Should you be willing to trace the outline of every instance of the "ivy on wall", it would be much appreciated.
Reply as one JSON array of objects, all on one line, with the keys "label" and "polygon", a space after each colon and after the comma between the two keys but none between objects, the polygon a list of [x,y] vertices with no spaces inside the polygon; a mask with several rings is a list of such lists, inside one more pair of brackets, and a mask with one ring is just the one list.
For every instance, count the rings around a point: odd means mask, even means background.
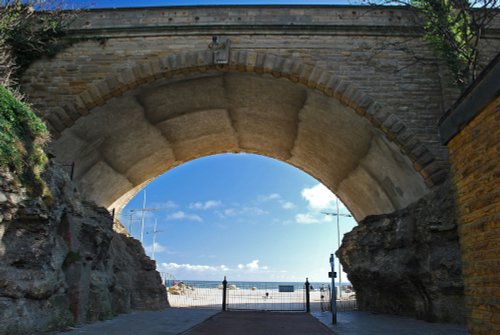
[{"label": "ivy on wall", "polygon": [[464,89],[476,79],[477,73],[479,51],[478,47],[479,41],[483,32],[497,13],[498,9],[498,4],[497,0],[478,1],[458,0],[413,0],[409,3],[424,15],[424,38],[430,41],[434,46],[444,57],[454,77],[456,83],[460,88]]},{"label": "ivy on wall", "polygon": [[0,10],[0,83],[6,86],[15,86],[22,74],[32,62],[43,56],[55,55],[66,43],[62,38],[71,19],[77,12],[62,11],[62,3],[55,0],[30,0],[26,1],[14,0],[6,0],[1,3]]},{"label": "ivy on wall", "polygon": [[47,162],[47,157],[44,151],[44,144],[49,140],[49,133],[44,123],[33,111],[18,92],[18,83],[22,74],[32,62],[43,56],[54,55],[65,43],[63,38],[67,26],[75,13],[69,13],[61,10],[63,3],[56,0],[5,0],[0,3],[0,168],[7,168],[17,176],[19,180],[28,190],[37,195],[44,195],[47,190],[41,176]]},{"label": "ivy on wall", "polygon": [[500,0],[388,0],[376,1],[367,0],[370,5],[392,5],[405,6],[415,11],[422,18],[424,31],[422,37],[430,42],[441,55],[446,62],[456,85],[463,90],[475,80],[478,74],[479,42],[485,30],[491,23],[495,16],[499,13]]},{"label": "ivy on wall", "polygon": [[43,147],[49,137],[47,128],[40,118],[35,114],[27,104],[20,101],[4,86],[0,84],[0,167],[7,168],[15,173],[23,184],[31,191],[38,195],[44,193],[44,184],[40,177],[47,162],[47,157],[43,149]]}]

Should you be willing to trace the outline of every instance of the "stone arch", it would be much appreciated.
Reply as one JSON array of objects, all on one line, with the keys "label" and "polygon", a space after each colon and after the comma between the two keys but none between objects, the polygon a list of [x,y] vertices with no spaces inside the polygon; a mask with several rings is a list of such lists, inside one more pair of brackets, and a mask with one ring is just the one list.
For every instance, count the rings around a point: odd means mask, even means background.
[{"label": "stone arch", "polygon": [[[346,81],[340,80],[320,64],[308,64],[297,58],[280,56],[272,54],[233,50],[228,65],[214,65],[211,51],[203,51],[172,55],[134,66],[121,72],[90,84],[86,90],[76,97],[74,105],[66,105],[47,115],[48,126],[57,140],[66,129],[70,128],[81,118],[87,116],[90,112],[103,106],[115,98],[124,97],[129,92],[162,80],[183,80],[209,73],[245,73],[255,75],[264,74],[278,79],[285,78],[290,82],[302,84],[315,94],[317,100],[318,93],[327,99],[332,96],[331,103],[338,101],[344,108],[354,111],[356,115],[368,123],[381,134],[374,143],[378,152],[384,155],[396,165],[403,159],[407,159],[405,170],[399,177],[401,181],[410,174],[409,170],[414,169],[421,179],[423,187],[418,185],[419,181],[415,179],[412,187],[416,189],[411,196],[402,199],[397,193],[402,191],[387,177],[375,176],[369,171],[363,171],[364,178],[376,180],[379,189],[374,194],[385,199],[386,204],[379,208],[374,203],[365,210],[352,210],[358,219],[370,214],[378,214],[401,208],[426,193],[426,189],[440,182],[443,172],[430,152],[388,107],[384,106]],[[320,180],[335,191],[334,186],[306,166],[289,161],[284,157],[257,149],[247,148],[243,150],[230,148],[222,150],[205,150],[200,156],[225,152],[237,152],[241,151],[257,153],[279,159],[296,166]],[[152,178],[132,182],[128,190],[122,191],[121,202],[129,198]],[[105,206],[120,205],[120,201],[105,202],[93,199]],[[364,189],[355,192],[367,191],[367,195],[374,190]],[[196,158],[196,155],[188,157],[184,161]],[[392,195],[387,195],[386,186]],[[343,199],[349,207],[350,201]],[[401,154],[405,157],[393,158]],[[94,146],[102,145],[97,141]],[[385,186],[378,185],[385,183],[390,184]]]},{"label": "stone arch", "polygon": [[229,64],[225,65],[213,65],[212,51],[202,51],[177,54],[140,64],[116,74],[90,84],[88,88],[76,97],[74,105],[66,105],[52,112],[47,118],[48,125],[55,139],[66,128],[71,126],[77,119],[88,114],[90,110],[105,103],[110,99],[138,86],[163,77],[183,76],[195,72],[205,72],[211,69],[222,71],[253,72],[259,74],[270,74],[277,78],[286,78],[294,82],[303,84],[312,89],[316,89],[327,96],[335,98],[369,120],[373,126],[385,133],[388,139],[396,144],[411,160],[428,185],[432,186],[441,182],[445,172],[441,170],[431,152],[395,114],[389,107],[382,104],[348,82],[339,79],[321,64],[307,64],[298,58],[278,56],[274,54],[251,52],[236,50],[232,52]]}]

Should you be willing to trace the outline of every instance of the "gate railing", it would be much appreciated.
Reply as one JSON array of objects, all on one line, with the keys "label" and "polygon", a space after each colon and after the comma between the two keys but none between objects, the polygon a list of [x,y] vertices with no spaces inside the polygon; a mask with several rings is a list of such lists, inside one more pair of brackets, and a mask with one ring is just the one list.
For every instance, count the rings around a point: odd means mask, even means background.
[{"label": "gate railing", "polygon": [[310,311],[309,282],[307,281],[302,285],[287,285],[276,283],[251,283],[238,283],[238,286],[229,282],[225,279],[223,282],[223,295],[222,310],[248,310],[271,311],[284,311],[289,312]]},{"label": "gate railing", "polygon": [[[307,280],[302,284],[263,282],[229,282],[225,277],[223,282],[178,281],[170,280],[167,285],[168,298],[171,307],[206,308],[228,310],[247,310],[296,312],[329,311],[331,304],[331,287],[327,285],[312,287]],[[346,300],[337,300],[338,311],[356,310],[356,299]]]},{"label": "gate railing", "polygon": [[220,309],[223,301],[223,294],[222,284],[219,282],[206,282],[170,280],[167,289],[168,300],[171,307],[181,308],[185,307],[192,308],[201,308]]},{"label": "gate railing", "polygon": [[[352,311],[357,310],[357,301],[355,295],[356,294],[352,294],[348,296],[345,295],[341,298],[337,298],[336,303],[338,313],[339,312]],[[322,285],[320,288],[320,300],[319,307],[322,312],[331,311],[332,304],[331,303],[332,296],[331,285]]]}]

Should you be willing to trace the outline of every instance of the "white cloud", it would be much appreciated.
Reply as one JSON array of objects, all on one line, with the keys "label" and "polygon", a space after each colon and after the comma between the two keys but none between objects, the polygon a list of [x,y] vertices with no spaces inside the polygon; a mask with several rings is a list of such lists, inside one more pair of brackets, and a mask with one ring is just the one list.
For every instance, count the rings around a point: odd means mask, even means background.
[{"label": "white cloud", "polygon": [[267,270],[269,269],[268,266],[260,266],[258,258],[254,260],[251,261],[251,262],[244,265],[245,264],[238,264],[238,269],[243,270],[254,272],[261,270]]},{"label": "white cloud", "polygon": [[248,269],[253,270],[258,270],[259,268],[259,260],[254,260],[246,265]]},{"label": "white cloud", "polygon": [[318,183],[318,184],[310,188],[306,188],[302,190],[301,194],[303,198],[307,201],[310,208],[315,210],[330,209],[334,208],[336,205],[336,196],[327,188],[322,184]]},{"label": "white cloud", "polygon": [[333,221],[332,217],[330,216],[325,215],[321,213],[298,213],[295,218],[297,223],[302,224],[316,224]]},{"label": "white cloud", "polygon": [[154,217],[154,213],[151,211],[144,211],[143,213],[141,209],[130,209],[132,210],[122,212],[120,216],[123,224],[128,225],[131,219],[135,222],[143,217],[146,219],[146,218],[150,218]]},{"label": "white cloud", "polygon": [[296,215],[296,219],[297,223],[304,224],[314,224],[322,222],[318,220],[318,218],[309,213],[301,213]]},{"label": "white cloud", "polygon": [[203,220],[201,217],[195,214],[189,214],[182,211],[178,211],[176,212],[171,214],[167,216],[167,220],[180,220],[193,221],[202,222]]},{"label": "white cloud", "polygon": [[218,207],[222,205],[222,203],[221,201],[213,200],[209,200],[205,202],[199,202],[191,203],[189,206],[189,208],[193,209],[204,210],[209,210],[207,209]]},{"label": "white cloud", "polygon": [[265,202],[269,202],[273,201],[279,203],[283,209],[287,209],[290,210],[295,208],[295,204],[289,201],[286,201],[280,194],[276,193],[271,193],[273,194],[259,196],[257,200],[262,203]]},{"label": "white cloud", "polygon": [[222,272],[230,270],[227,266],[223,265],[216,266],[204,265],[181,264],[175,263],[161,263],[159,270],[162,271],[175,271],[182,270],[190,272]]},{"label": "white cloud", "polygon": [[258,207],[243,207],[238,209],[236,208],[227,208],[221,211],[217,211],[216,213],[219,217],[223,218],[230,217],[245,215],[255,216],[259,216],[269,214],[268,212]]},{"label": "white cloud", "polygon": [[168,209],[177,208],[178,206],[175,202],[168,200],[170,201],[163,202],[156,205],[153,205],[152,207],[164,209]]},{"label": "white cloud", "polygon": [[[154,246],[155,252],[156,253],[161,253],[166,252],[171,253],[168,249],[168,248],[164,246],[159,243],[155,242]],[[147,254],[151,254],[153,249],[153,245],[151,244],[149,245],[144,246],[144,248]]]},{"label": "white cloud", "polygon": [[221,212],[223,213],[220,213],[222,217],[235,216],[238,214],[236,210],[233,208],[227,208],[229,209],[225,209]]},{"label": "white cloud", "polygon": [[[333,216],[324,214],[327,212],[332,212],[336,210],[336,203],[337,197],[327,188],[322,184],[319,183],[311,187],[303,189],[301,193],[302,197],[306,200],[308,204],[309,212],[297,214],[295,218],[297,223],[304,224],[316,224],[326,222],[331,222],[334,220]],[[339,208],[344,212],[348,210],[343,203],[339,200]]]},{"label": "white cloud", "polygon": [[256,216],[264,215],[269,214],[268,212],[260,208],[256,207],[244,207],[241,211],[242,214],[248,214]]},{"label": "white cloud", "polygon": [[273,194],[266,195],[262,195],[258,197],[258,201],[261,202],[266,202],[270,201],[277,200],[281,199],[281,195],[280,195],[277,193],[271,193]]}]

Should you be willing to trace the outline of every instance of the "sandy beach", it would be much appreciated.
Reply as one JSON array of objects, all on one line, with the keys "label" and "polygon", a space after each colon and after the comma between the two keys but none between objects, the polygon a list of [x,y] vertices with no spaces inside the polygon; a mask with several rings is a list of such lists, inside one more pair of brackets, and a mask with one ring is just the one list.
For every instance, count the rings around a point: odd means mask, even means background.
[{"label": "sandy beach", "polygon": [[[230,310],[256,310],[279,311],[305,311],[305,290],[301,289],[293,292],[280,292],[276,289],[235,288],[237,289],[227,289],[227,308]],[[169,302],[172,307],[215,308],[220,309],[222,305],[222,289],[218,288],[197,288],[189,287],[181,289],[167,290]],[[318,290],[314,290],[310,292],[310,302],[312,311],[320,311],[322,302],[324,306],[328,305],[328,295]],[[349,300],[345,299],[338,301],[339,308],[350,306],[352,310],[355,304],[355,300]]]}]

